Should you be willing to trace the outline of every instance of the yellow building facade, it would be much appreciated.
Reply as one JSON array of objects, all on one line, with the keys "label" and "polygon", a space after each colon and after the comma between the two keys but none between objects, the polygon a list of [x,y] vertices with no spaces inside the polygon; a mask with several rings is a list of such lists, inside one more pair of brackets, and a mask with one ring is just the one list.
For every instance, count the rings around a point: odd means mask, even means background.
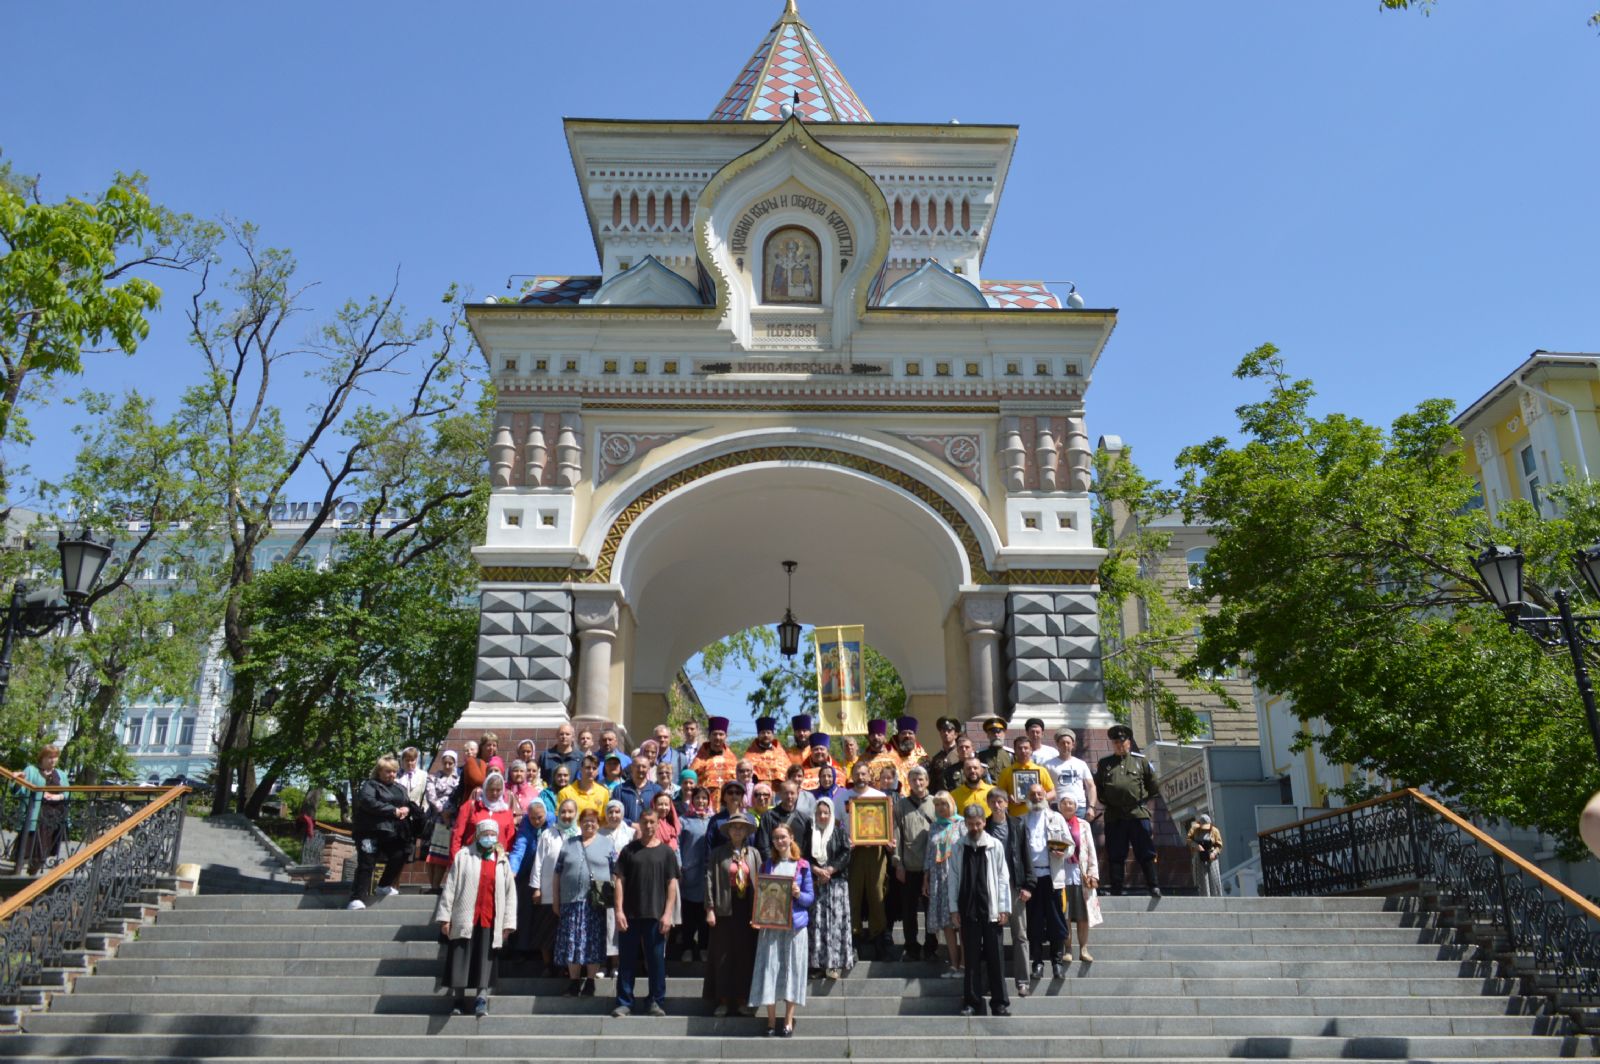
[{"label": "yellow building facade", "polygon": [[1479,485],[1480,497],[1492,518],[1511,500],[1528,500],[1546,514],[1548,488],[1576,477],[1587,479],[1600,472],[1600,355],[1539,351],[1535,352],[1494,387],[1466,407],[1453,423],[1463,436],[1463,463]]}]

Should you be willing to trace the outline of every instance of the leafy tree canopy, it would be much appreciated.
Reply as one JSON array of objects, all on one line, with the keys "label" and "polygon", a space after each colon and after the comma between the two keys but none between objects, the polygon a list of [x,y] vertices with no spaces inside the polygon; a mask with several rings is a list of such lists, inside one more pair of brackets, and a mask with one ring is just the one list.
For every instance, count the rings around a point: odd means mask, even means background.
[{"label": "leafy tree canopy", "polygon": [[1303,722],[1320,721],[1315,737],[1303,730],[1300,743],[1315,743],[1327,757],[1399,783],[1423,786],[1476,812],[1547,830],[1576,854],[1578,813],[1600,781],[1569,659],[1508,628],[1471,564],[1489,539],[1517,542],[1529,553],[1529,596],[1548,606],[1553,588],[1574,584],[1571,548],[1600,539],[1600,490],[1586,481],[1550,492],[1556,517],[1543,520],[1525,503],[1500,513],[1501,529],[1491,528],[1462,465],[1449,401],[1429,399],[1384,430],[1342,414],[1312,415],[1313,384],[1290,376],[1277,349],[1268,344],[1245,356],[1235,375],[1264,386],[1265,397],[1238,409],[1241,443],[1217,438],[1181,452],[1186,518],[1211,525],[1216,538],[1203,571],[1203,591],[1217,607],[1203,622],[1198,667],[1248,666],[1260,685],[1289,697]]}]

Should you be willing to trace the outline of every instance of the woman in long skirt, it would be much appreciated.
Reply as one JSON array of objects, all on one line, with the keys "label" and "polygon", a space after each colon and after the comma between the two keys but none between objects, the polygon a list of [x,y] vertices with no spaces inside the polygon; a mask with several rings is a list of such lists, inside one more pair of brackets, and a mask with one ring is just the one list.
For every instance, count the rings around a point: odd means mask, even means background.
[{"label": "woman in long skirt", "polygon": [[[814,883],[810,865],[794,842],[789,826],[781,821],[771,828],[770,854],[762,869],[763,874],[791,878],[791,908],[788,927],[759,929],[750,1001],[752,1008],[767,1006],[767,1036],[792,1037],[796,1007],[806,1003],[808,972],[808,918],[814,899]],[[784,1002],[784,1021],[782,1028],[777,1027],[776,1010],[778,1001]]]},{"label": "woman in long skirt", "polygon": [[451,861],[451,839],[455,821],[459,780],[456,774],[458,756],[455,750],[443,750],[435,762],[435,771],[426,780],[424,807],[427,815],[428,841],[426,863],[431,893],[438,893]]},{"label": "woman in long skirt", "polygon": [[606,953],[606,906],[594,897],[593,884],[610,883],[610,843],[598,836],[598,816],[593,809],[585,809],[579,816],[579,835],[565,839],[556,863],[552,904],[560,915],[556,940],[555,961],[558,966],[567,966],[571,980],[565,992],[566,996],[594,996],[595,976]]},{"label": "woman in long skirt", "polygon": [[954,800],[948,792],[940,791],[933,798],[936,819],[929,832],[924,891],[928,901],[927,930],[930,935],[937,931],[943,931],[953,971],[965,971],[956,921],[950,913],[950,892],[954,885],[949,882],[947,863],[952,849],[958,843],[962,821],[956,817]]},{"label": "woman in long skirt", "polygon": [[851,932],[848,874],[850,843],[847,826],[837,821],[834,799],[820,796],[816,802],[814,825],[807,849],[807,856],[812,869],[815,897],[808,922],[810,961],[814,969],[823,972],[830,979],[837,979],[854,967],[857,956]]},{"label": "woman in long skirt", "polygon": [[725,841],[713,850],[706,866],[706,919],[710,934],[702,997],[715,1002],[714,1016],[721,1017],[736,1009],[753,1016],[747,1004],[752,983],[757,934],[751,925],[753,914],[754,880],[762,855],[748,843],[756,825],[749,813],[735,812],[722,822],[720,829]]},{"label": "woman in long skirt", "polygon": [[1223,841],[1219,830],[1215,827],[1209,814],[1202,814],[1188,831],[1186,840],[1191,853],[1191,865],[1194,885],[1201,896],[1223,896],[1220,870],[1220,855],[1222,851]]},{"label": "woman in long skirt", "polygon": [[434,915],[449,943],[445,956],[444,983],[456,994],[454,1013],[464,1013],[467,991],[475,991],[474,1015],[482,1018],[488,1011],[488,999],[495,982],[496,958],[508,936],[515,934],[517,915],[514,881],[504,849],[499,846],[499,824],[491,818],[477,823],[474,846],[461,848],[447,873]]}]

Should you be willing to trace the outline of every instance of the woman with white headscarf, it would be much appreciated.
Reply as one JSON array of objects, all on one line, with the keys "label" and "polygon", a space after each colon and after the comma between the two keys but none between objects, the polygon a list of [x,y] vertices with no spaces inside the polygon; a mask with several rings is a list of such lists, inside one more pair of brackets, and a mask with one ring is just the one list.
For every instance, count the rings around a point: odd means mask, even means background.
[{"label": "woman with white headscarf", "polygon": [[470,991],[477,993],[473,1011],[480,1018],[488,1012],[488,998],[494,986],[496,962],[500,949],[518,926],[514,884],[497,823],[492,817],[477,821],[471,845],[462,848],[453,860],[433,916],[449,944],[444,959],[443,983],[457,995],[454,1011],[458,1014],[465,1012],[465,995]]},{"label": "woman with white headscarf", "polygon": [[456,773],[459,756],[455,750],[446,749],[434,760],[434,771],[427,779],[424,794],[424,805],[428,826],[428,848],[426,861],[431,893],[438,894],[454,853],[451,844],[459,785],[459,778]]},{"label": "woman with white headscarf", "polygon": [[462,805],[457,817],[455,829],[451,842],[452,860],[463,846],[472,846],[477,823],[485,819],[493,819],[498,826],[501,852],[507,851],[516,829],[516,818],[506,794],[505,778],[499,771],[490,771],[477,795]]},{"label": "woman with white headscarf", "polygon": [[[635,830],[625,821],[625,807],[621,801],[612,798],[604,807],[604,816],[598,833],[603,842],[608,842],[611,847],[611,861],[613,865],[623,850],[635,838]],[[610,979],[615,975],[618,965],[618,946],[615,922],[616,916],[614,907],[608,906],[606,912],[606,959],[605,976]]]},{"label": "woman with white headscarf", "polygon": [[826,796],[818,796],[812,829],[803,844],[805,855],[811,865],[815,896],[809,922],[809,953],[814,969],[825,973],[828,978],[837,979],[855,965],[857,957],[852,938],[851,917],[847,876],[851,849],[847,826],[838,822],[834,800]]}]

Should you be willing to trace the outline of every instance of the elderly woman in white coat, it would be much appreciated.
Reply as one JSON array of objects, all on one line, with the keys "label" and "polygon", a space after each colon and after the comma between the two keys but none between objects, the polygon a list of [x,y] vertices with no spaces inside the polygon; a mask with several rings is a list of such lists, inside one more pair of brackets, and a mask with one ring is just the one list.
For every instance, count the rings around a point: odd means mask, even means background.
[{"label": "elderly woman in white coat", "polygon": [[477,822],[473,846],[463,846],[454,858],[445,879],[434,916],[449,943],[445,956],[444,983],[457,995],[453,1011],[464,1014],[466,991],[475,990],[474,1014],[480,1018],[488,1012],[488,998],[495,981],[495,963],[499,950],[517,927],[517,903],[514,878],[504,849],[500,844],[498,824],[492,818]]},{"label": "elderly woman in white coat", "polygon": [[[1088,897],[1098,888],[1099,874],[1097,854],[1090,825],[1079,817],[1076,801],[1070,796],[1063,796],[1058,807],[1066,824],[1071,842],[1068,850],[1055,870],[1055,881],[1066,890],[1065,916],[1070,926],[1076,926],[1078,939],[1077,959],[1087,963],[1094,961],[1087,949],[1089,928]],[[1070,963],[1074,959],[1070,939],[1066,943],[1064,960]]]}]

